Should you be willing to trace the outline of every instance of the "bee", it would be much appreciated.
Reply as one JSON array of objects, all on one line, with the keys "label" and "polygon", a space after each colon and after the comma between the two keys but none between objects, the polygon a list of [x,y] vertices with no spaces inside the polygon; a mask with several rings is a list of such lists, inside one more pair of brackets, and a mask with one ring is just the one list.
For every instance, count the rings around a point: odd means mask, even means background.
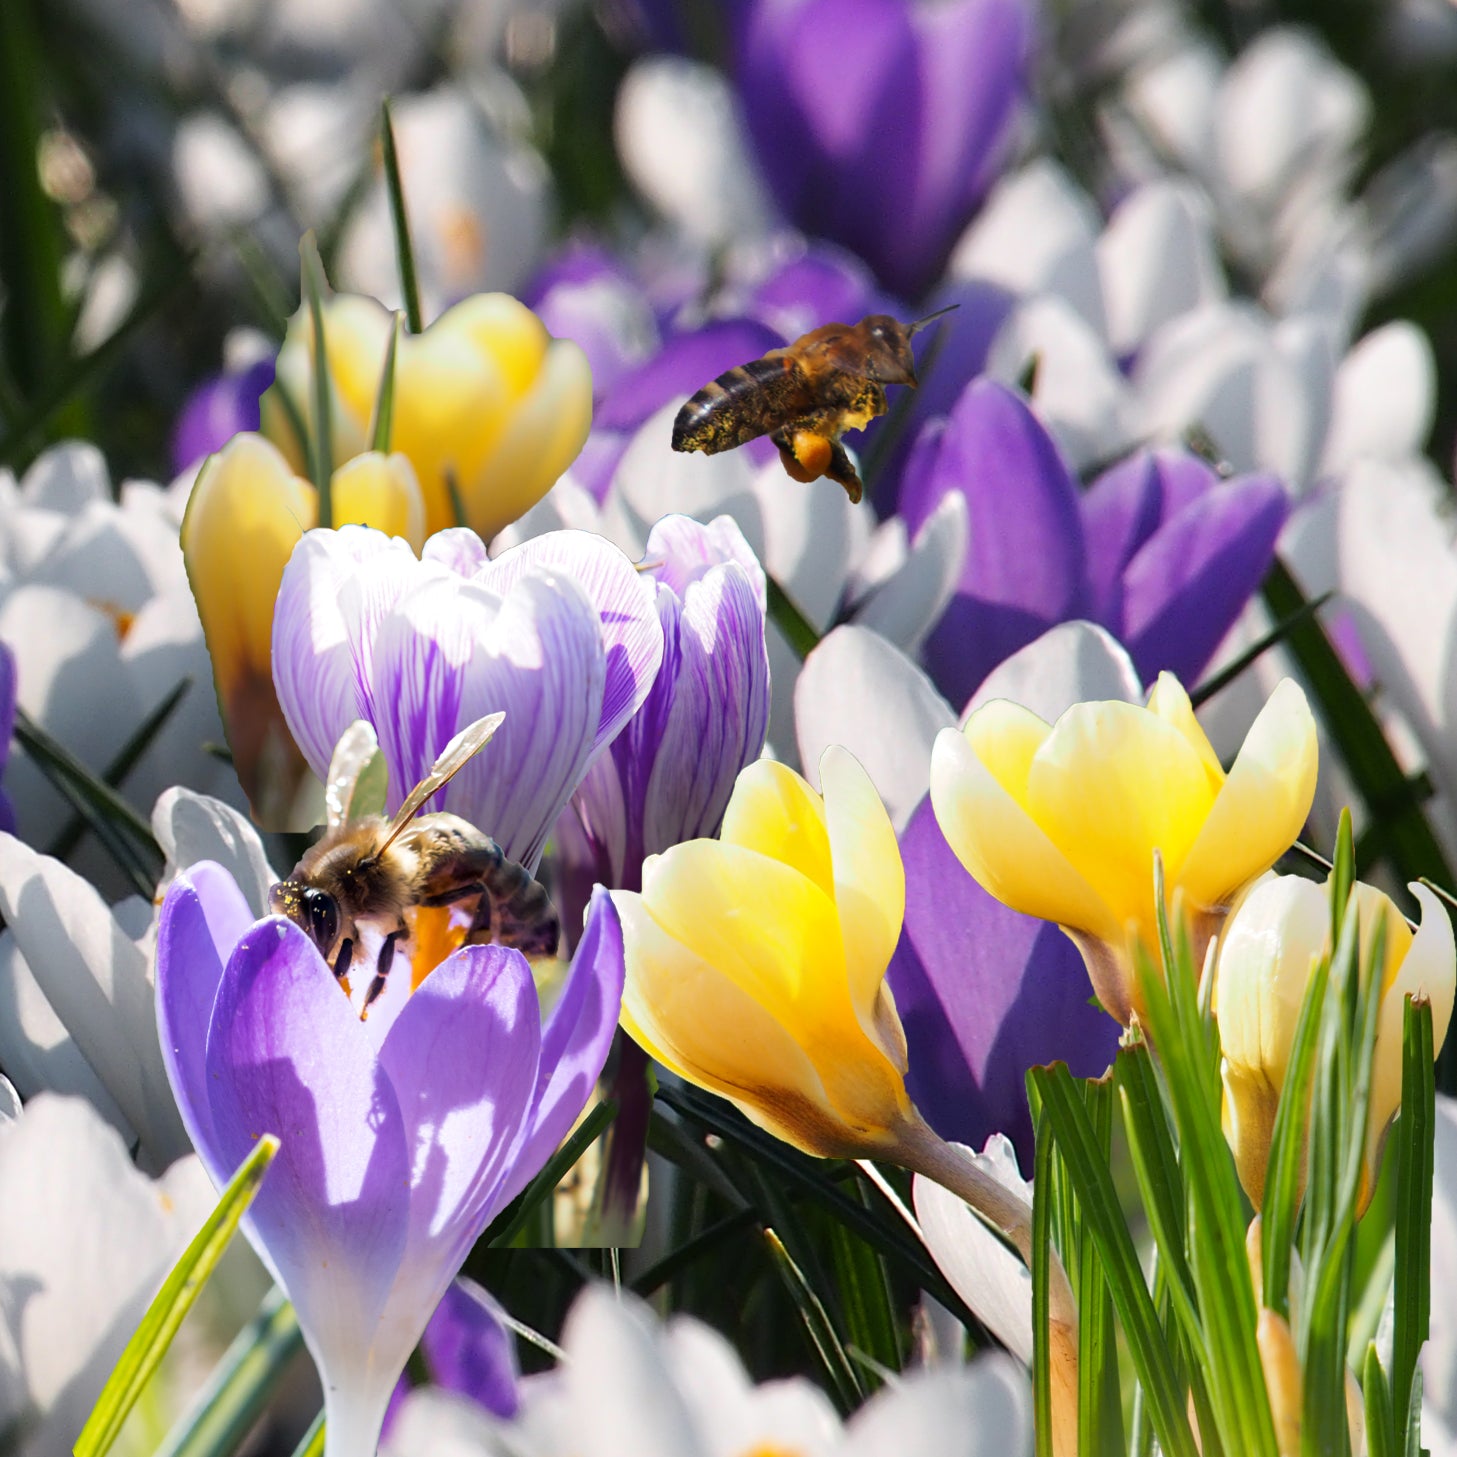
[{"label": "bee", "polygon": [[789,345],[725,372],[701,389],[679,410],[673,425],[672,446],[676,451],[718,454],[766,434],[778,448],[784,468],[793,479],[805,483],[826,475],[844,487],[852,503],[862,500],[863,484],[839,437],[845,430],[862,428],[887,410],[886,384],[917,385],[911,337],[955,306],[951,306],[907,325],[888,315],[868,315],[854,326],[832,322],[805,334]]},{"label": "bee", "polygon": [[383,805],[385,769],[373,727],[364,719],[351,724],[334,751],[326,781],[326,831],[298,863],[289,877],[270,888],[270,910],[291,919],[308,935],[342,983],[349,974],[364,926],[384,935],[372,981],[362,1003],[361,1020],[384,989],[397,949],[411,938],[410,914],[418,907],[447,907],[473,899],[476,903],[465,944],[500,943],[533,955],[556,955],[560,923],[546,891],[523,866],[507,858],[495,842],[461,817],[441,812],[419,815],[420,808],[488,742],[505,715],[497,713],[474,722],[453,738],[393,817],[361,811],[370,801]]}]

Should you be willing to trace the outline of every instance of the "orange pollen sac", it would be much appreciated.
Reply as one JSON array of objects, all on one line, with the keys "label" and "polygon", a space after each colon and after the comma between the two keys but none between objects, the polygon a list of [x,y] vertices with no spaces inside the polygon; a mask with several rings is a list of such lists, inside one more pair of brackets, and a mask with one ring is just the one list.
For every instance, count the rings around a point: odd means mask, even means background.
[{"label": "orange pollen sac", "polygon": [[119,641],[124,641],[134,622],[136,614],[126,610],[111,602],[102,600],[89,600],[89,604],[111,619]]},{"label": "orange pollen sac", "polygon": [[774,1443],[768,1444],[758,1444],[744,1452],[740,1457],[804,1457],[803,1449],[793,1449],[784,1447]]},{"label": "orange pollen sac", "polygon": [[453,919],[451,907],[430,907],[416,906],[407,911],[406,918],[410,924],[411,970],[411,990],[420,985],[427,975],[465,942],[468,925]]},{"label": "orange pollen sac", "polygon": [[831,463],[832,448],[830,440],[811,431],[796,430],[791,438],[791,451],[782,453],[785,469],[792,478],[803,483],[808,483],[823,476]]}]

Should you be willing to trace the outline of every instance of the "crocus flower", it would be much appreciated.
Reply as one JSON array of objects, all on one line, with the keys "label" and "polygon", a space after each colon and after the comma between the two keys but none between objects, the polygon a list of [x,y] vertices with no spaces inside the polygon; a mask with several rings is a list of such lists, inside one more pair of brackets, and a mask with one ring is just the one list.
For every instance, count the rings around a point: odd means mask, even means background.
[{"label": "crocus flower", "polygon": [[1228,776],[1214,754],[1177,679],[1161,674],[1145,709],[1122,702],[1083,703],[1071,707],[1053,726],[1016,704],[995,700],[972,713],[962,731],[943,730],[932,754],[931,797],[941,829],[956,856],[985,889],[1012,908],[1059,924],[1078,945],[1102,1006],[1125,1027],[1140,1006],[1133,967],[1136,946],[1158,961],[1153,857],[1161,856],[1166,896],[1181,891],[1199,956],[1243,889],[1264,873],[1297,837],[1312,804],[1317,770],[1315,724],[1301,689],[1289,679],[1277,688],[1250,731]]},{"label": "crocus flower", "polygon": [[[16,671],[14,655],[5,644],[0,643],[0,774],[2,774],[9,756],[10,743],[14,728],[16,701]],[[9,797],[0,786],[0,832],[13,833],[15,829],[15,815]]]},{"label": "crocus flower", "polygon": [[[293,471],[277,448],[257,434],[236,435],[201,471],[191,493],[181,530],[182,550],[212,662],[214,682],[238,776],[262,824],[299,828],[292,803],[304,771],[282,720],[272,681],[271,660],[274,608],[285,565],[299,540],[317,521],[318,505],[315,489]],[[363,522],[402,537],[417,549],[423,540],[423,514],[419,486],[405,457],[370,452],[353,458],[335,472],[332,484],[334,515],[338,521]]]},{"label": "crocus flower", "polygon": [[[1242,1184],[1257,1209],[1262,1201],[1270,1140],[1302,1002],[1315,960],[1330,953],[1331,906],[1329,888],[1298,877],[1272,877],[1254,888],[1232,916],[1220,939],[1216,989],[1216,1012],[1223,1055],[1224,1123]],[[1408,887],[1421,906],[1421,928],[1414,934],[1387,895],[1359,881],[1355,887],[1360,919],[1362,966],[1370,953],[1378,919],[1385,924],[1385,947],[1365,1151],[1364,1196],[1374,1188],[1381,1148],[1401,1098],[1403,1005],[1407,996],[1424,995],[1432,1005],[1434,1051],[1440,1051],[1451,1018],[1457,975],[1457,947],[1447,912],[1435,894],[1419,883]]]},{"label": "crocus flower", "polygon": [[549,1018],[542,1016],[529,965],[519,951],[475,945],[453,953],[385,1014],[361,1021],[308,936],[282,917],[256,921],[237,887],[220,868],[206,863],[177,876],[162,906],[157,943],[157,1014],[169,1076],[194,1145],[216,1184],[226,1179],[264,1130],[278,1130],[282,1146],[246,1219],[249,1238],[289,1294],[324,1383],[329,1457],[372,1452],[397,1378],[457,1267],[487,1224],[545,1163],[591,1094],[615,1028],[620,996],[620,931],[609,903],[594,916]]},{"label": "crocus flower", "polygon": [[963,703],[995,665],[1057,622],[1079,618],[1100,622],[1126,645],[1141,676],[1150,681],[1164,670],[1191,681],[1203,670],[1266,572],[1289,508],[1286,493],[1273,477],[1253,476],[1223,482],[1208,465],[1184,451],[1141,452],[1101,475],[1086,493],[1079,489],[1046,430],[1015,390],[984,379],[968,386],[946,420],[925,427],[905,468],[899,505],[908,530],[914,531],[948,495],[962,495],[976,524],[955,595],[927,641],[926,658],[933,678],[950,701]]},{"label": "crocus flower", "polygon": [[741,20],[734,70],[746,125],[775,199],[790,219],[807,232],[843,243],[868,261],[888,287],[914,299],[938,276],[956,239],[999,169],[1025,89],[1032,28],[1032,10],[1018,0],[955,0],[945,4],[902,3],[898,0],[754,0]]},{"label": "crocus flower", "polygon": [[324,777],[334,746],[352,721],[363,717],[373,723],[388,767],[390,813],[400,805],[457,731],[490,712],[507,714],[489,747],[464,767],[435,799],[434,807],[459,814],[497,840],[508,856],[534,869],[552,826],[592,762],[644,703],[663,657],[663,636],[651,582],[642,579],[621,551],[589,532],[551,532],[490,560],[479,537],[461,528],[432,536],[418,561],[404,542],[361,527],[309,532],[299,543],[283,575],[273,627],[273,681],[289,728],[314,773]]},{"label": "crocus flower", "polygon": [[640,888],[642,861],[680,842],[716,833],[738,772],[760,755],[768,716],[769,664],[764,640],[766,587],[763,570],[733,520],[721,516],[706,526],[688,517],[668,516],[656,523],[648,538],[640,576],[654,585],[656,610],[663,629],[664,659],[646,700],[583,779],[561,824],[564,832],[583,840],[590,882],[632,890]]},{"label": "crocus flower", "polygon": [[274,368],[271,360],[257,360],[236,373],[226,372],[197,386],[185,401],[174,428],[171,445],[174,472],[179,472],[222,448],[236,434],[258,431],[261,419],[260,397],[273,382]]},{"label": "crocus flower", "polygon": [[[410,460],[423,493],[427,533],[466,524],[488,539],[534,504],[580,452],[591,420],[591,376],[582,350],[568,341],[551,339],[532,311],[505,293],[478,294],[450,308],[420,335],[401,337],[395,361],[392,446]],[[340,293],[324,303],[324,334],[331,394],[331,426],[336,465],[364,449],[394,322],[392,314],[372,298]],[[277,394],[286,390],[307,426],[312,417],[312,326],[307,309],[294,316],[277,362],[277,383],[264,398],[264,431],[281,446],[298,469],[304,464],[303,450]],[[465,520],[457,520],[452,494],[458,495]]]},{"label": "crocus flower", "polygon": [[556,1370],[523,1382],[523,1412],[516,1422],[495,1421],[483,1412],[421,1392],[412,1396],[386,1450],[392,1457],[437,1450],[485,1454],[510,1450],[525,1457],[570,1457],[631,1451],[643,1457],[719,1457],[723,1454],[796,1452],[823,1457],[1017,1457],[1031,1451],[1032,1417],[1028,1381],[1005,1357],[984,1354],[970,1365],[911,1372],[876,1395],[845,1424],[820,1388],[800,1377],[755,1386],[732,1346],[717,1332],[686,1316],[664,1325],[636,1298],[590,1287],[579,1297],[568,1317],[562,1340],[568,1361]]}]

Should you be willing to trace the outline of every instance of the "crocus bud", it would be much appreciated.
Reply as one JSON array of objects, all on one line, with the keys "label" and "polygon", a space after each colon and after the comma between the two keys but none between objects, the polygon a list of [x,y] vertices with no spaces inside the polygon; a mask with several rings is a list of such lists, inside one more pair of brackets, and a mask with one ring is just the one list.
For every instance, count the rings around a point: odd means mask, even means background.
[{"label": "crocus bud", "polygon": [[1161,857],[1166,897],[1181,893],[1199,957],[1240,893],[1294,843],[1313,801],[1317,763],[1316,728],[1304,695],[1294,681],[1281,682],[1251,728],[1232,768],[1226,776],[1177,679],[1163,673],[1143,707],[1120,701],[1075,704],[1051,726],[1020,705],[997,699],[972,713],[962,730],[944,729],[935,741],[930,793],[941,830],[962,864],[988,892],[1014,909],[1059,924],[1079,948],[1102,1006],[1125,1027],[1141,1006],[1134,973],[1136,947],[1159,960],[1153,859]]},{"label": "crocus bud", "polygon": [[[302,535],[317,523],[318,505],[315,487],[296,475],[278,449],[260,435],[238,434],[204,464],[192,489],[180,534],[184,560],[212,663],[218,703],[239,779],[260,822],[269,827],[308,827],[291,823],[294,796],[307,770],[284,723],[273,686],[271,654],[274,608],[285,566]],[[336,521],[369,524],[406,539],[417,553],[422,544],[423,507],[413,471],[404,456],[369,453],[352,459],[334,473],[331,487]]]},{"label": "crocus bud", "polygon": [[905,879],[893,827],[866,773],[845,750],[831,746],[820,761],[823,799],[796,773],[775,761],[759,760],[740,773],[717,840],[691,840],[645,862],[642,893],[613,892],[623,927],[627,973],[621,1025],[647,1052],[685,1079],[727,1097],[764,1129],[810,1153],[837,1158],[894,1149],[916,1117],[904,1087],[905,1037],[884,976],[902,924]]},{"label": "crocus bud", "polygon": [[[1223,1053],[1224,1125],[1243,1187],[1257,1209],[1262,1204],[1271,1135],[1306,987],[1317,960],[1330,953],[1330,887],[1295,877],[1272,877],[1254,889],[1231,918],[1221,938],[1217,964],[1216,1011]],[[1360,882],[1353,888],[1359,905],[1362,965],[1369,955],[1378,920],[1385,916],[1385,954],[1365,1150],[1364,1202],[1374,1185],[1381,1146],[1401,1098],[1403,1006],[1407,994],[1423,994],[1432,1004],[1434,1047],[1440,1050],[1450,1020],[1457,981],[1457,955],[1450,921],[1434,893],[1418,883],[1410,887],[1422,907],[1421,929],[1414,935],[1387,895]]]},{"label": "crocus bud", "polygon": [[[508,294],[492,293],[472,296],[445,312],[421,334],[400,337],[395,360],[391,444],[411,462],[423,493],[427,535],[457,525],[467,525],[488,540],[538,501],[581,450],[591,421],[592,382],[585,354],[571,341],[553,339],[533,312]],[[393,315],[371,297],[340,294],[323,302],[323,318],[330,390],[331,437],[337,465],[363,449],[375,411],[388,346],[394,327]],[[294,316],[277,361],[277,383],[263,398],[263,429],[301,470],[306,454],[280,394],[285,392],[307,428],[312,429],[312,326],[307,309]],[[456,498],[465,518],[457,519]]]}]

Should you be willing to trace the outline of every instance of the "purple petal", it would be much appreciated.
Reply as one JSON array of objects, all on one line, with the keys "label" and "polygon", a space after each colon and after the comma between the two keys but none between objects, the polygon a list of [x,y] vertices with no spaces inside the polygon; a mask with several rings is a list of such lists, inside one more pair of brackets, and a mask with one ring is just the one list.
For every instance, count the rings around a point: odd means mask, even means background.
[{"label": "purple petal", "polygon": [[853,254],[828,244],[812,244],[753,286],[746,301],[746,310],[791,340],[821,325],[833,321],[853,323],[872,313],[902,314],[904,308],[880,289],[868,268]]},{"label": "purple petal", "polygon": [[508,856],[534,869],[552,824],[583,776],[601,719],[604,667],[598,614],[572,578],[530,573],[513,582],[504,599],[474,582],[445,579],[421,583],[382,624],[375,645],[369,711],[389,766],[391,811],[397,806],[459,729],[491,712],[505,711],[505,720],[485,749],[467,764],[428,806],[459,814],[492,836]]},{"label": "purple petal", "polygon": [[1182,450],[1138,451],[1100,475],[1082,498],[1081,505],[1087,543],[1091,614],[1100,622],[1121,622],[1123,611],[1123,573],[1136,552],[1147,542],[1161,522],[1165,522],[1217,482],[1217,473],[1198,457]]},{"label": "purple petal", "polygon": [[409,1232],[397,1295],[417,1306],[420,1326],[487,1221],[483,1201],[504,1175],[529,1113],[538,1072],[541,1043],[538,998],[528,963],[519,951],[492,945],[463,947],[434,969],[407,1000],[380,1048],[379,1059],[404,1116],[403,1138],[411,1174]]},{"label": "purple petal", "polygon": [[485,543],[477,533],[465,527],[444,529],[427,539],[421,553],[421,559],[437,563],[463,578],[471,578],[488,563],[489,555]]},{"label": "purple petal", "polygon": [[656,678],[663,653],[662,633],[654,606],[654,591],[620,549],[593,533],[561,530],[536,537],[508,551],[478,572],[475,580],[503,596],[524,573],[535,570],[558,572],[579,584],[599,615],[606,668],[600,716],[589,754],[593,756],[614,739],[645,700]]},{"label": "purple petal", "polygon": [[208,1031],[225,966],[235,947],[255,920],[237,883],[218,865],[206,861],[179,871],[164,899],[158,921],[156,960],[156,999],[159,1035],[163,1062],[189,1137],[215,1182],[225,1182],[234,1169],[220,1149],[214,1125],[205,1062]]},{"label": "purple petal", "polygon": [[735,67],[747,127],[772,190],[788,216],[808,232],[842,243],[867,260],[891,289],[918,298],[935,276],[993,176],[1022,87],[1031,20],[1021,0],[950,0],[938,6],[915,6],[892,0],[762,0],[747,7]]},{"label": "purple petal", "polygon": [[1059,928],[1007,909],[979,887],[956,859],[937,824],[928,796],[914,813],[900,841],[906,872],[906,910],[903,930],[887,975],[907,1037],[909,1064],[907,1088],[916,1105],[940,1136],[980,1147],[990,1133],[1003,1131],[1017,1146],[1025,1174],[1031,1172],[1032,1128],[1023,1078],[1028,1067],[1058,1060],[1067,1062],[1075,1076],[1095,1076],[1107,1069],[1121,1033],[1116,1022],[1091,1002],[1091,988],[1079,953]]},{"label": "purple petal", "polygon": [[1290,505],[1287,493],[1274,477],[1245,477],[1214,486],[1161,527],[1133,558],[1125,572],[1123,618],[1115,630],[1126,645],[1143,681],[1152,682],[1160,671],[1169,670],[1186,682],[1195,682],[1267,572]]},{"label": "purple petal", "polygon": [[517,1383],[520,1375],[514,1339],[500,1318],[500,1307],[487,1291],[470,1279],[461,1276],[450,1284],[426,1329],[423,1342],[425,1358],[434,1383],[469,1397],[505,1421],[514,1418],[521,1404]]},{"label": "purple petal", "polygon": [[913,533],[947,492],[960,491],[966,496],[972,536],[957,594],[927,641],[926,663],[937,686],[952,704],[963,703],[991,668],[1057,622],[1086,615],[1087,583],[1078,491],[1050,436],[1016,393],[995,381],[977,380],[965,390],[943,428],[928,425],[907,467],[900,509]]},{"label": "purple petal", "polygon": [[[379,623],[407,591],[424,577],[442,575],[439,565],[424,572],[406,543],[363,527],[349,526],[337,531],[315,530],[304,533],[285,569],[274,611],[272,654],[274,684],[288,727],[314,773],[323,778],[338,740],[351,722],[365,714],[365,700],[371,675],[373,639]],[[414,784],[412,779],[396,800]]]},{"label": "purple petal", "polygon": [[179,473],[204,457],[218,450],[237,433],[259,430],[261,418],[260,397],[274,381],[274,363],[264,359],[235,374],[224,374],[197,387],[187,398],[174,428],[171,447],[174,474]]},{"label": "purple petal", "polygon": [[220,1159],[226,1169],[240,1164],[263,1133],[278,1134],[282,1145],[247,1216],[251,1234],[287,1290],[327,1380],[331,1364],[358,1361],[371,1345],[405,1245],[413,1182],[401,1109],[364,1028],[318,952],[297,925],[272,917],[253,926],[238,944],[222,976],[207,1043],[206,1072]]},{"label": "purple petal", "polygon": [[541,1056],[529,1133],[514,1153],[514,1163],[490,1203],[498,1211],[522,1190],[566,1135],[591,1096],[611,1046],[620,1013],[625,969],[621,924],[609,893],[600,886],[592,896],[584,929],[564,985],[542,1035]]}]

